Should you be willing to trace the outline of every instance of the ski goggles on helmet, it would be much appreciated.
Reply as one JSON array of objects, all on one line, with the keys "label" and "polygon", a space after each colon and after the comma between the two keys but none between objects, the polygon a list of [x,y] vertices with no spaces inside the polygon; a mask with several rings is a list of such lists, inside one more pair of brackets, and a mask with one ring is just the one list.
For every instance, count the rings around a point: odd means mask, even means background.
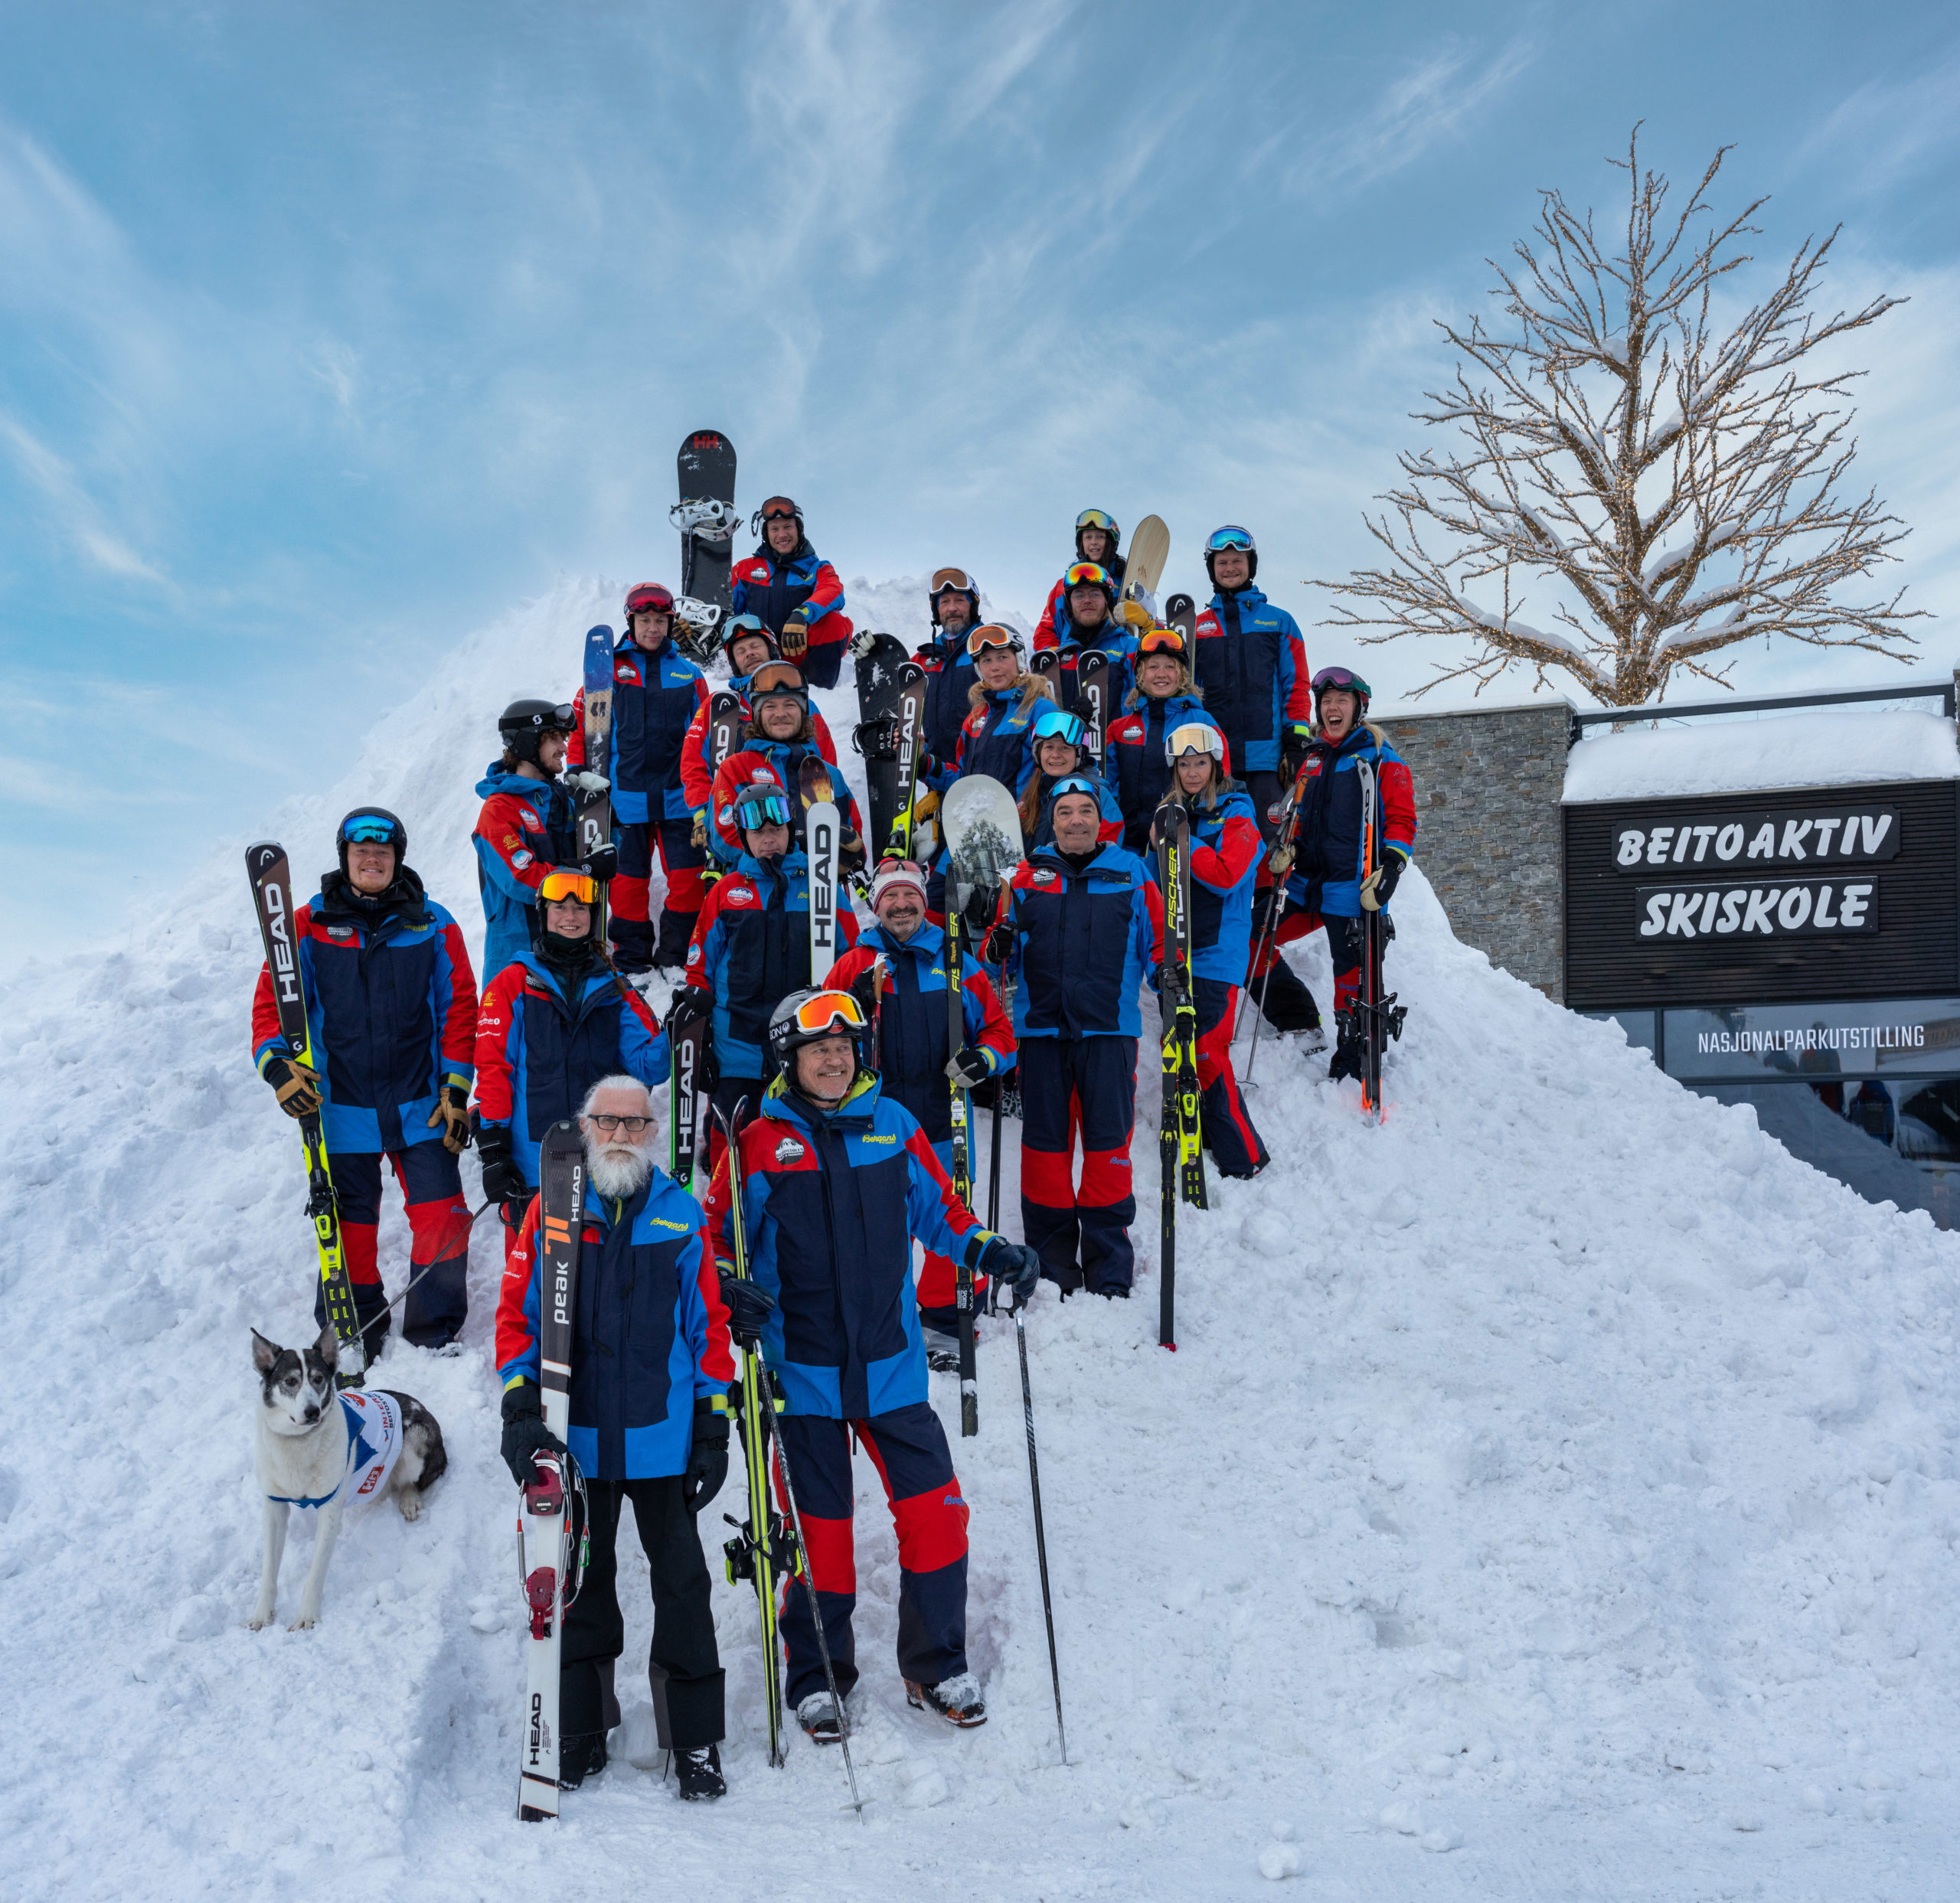
[{"label": "ski goggles on helmet", "polygon": [[512,719],[508,713],[499,722],[500,731],[522,730],[573,732],[577,726],[575,707],[570,703],[559,703],[547,709],[541,707],[537,711]]},{"label": "ski goggles on helmet", "polygon": [[801,700],[805,697],[805,684],[800,670],[792,663],[773,661],[758,668],[750,679],[749,697],[752,703],[766,697],[789,697]]},{"label": "ski goggles on helmet", "polygon": [[1093,508],[1083,510],[1078,516],[1075,524],[1077,531],[1091,527],[1104,530],[1113,538],[1119,534],[1119,526],[1115,518],[1106,511]]},{"label": "ski goggles on helmet", "polygon": [[985,624],[972,632],[968,637],[969,650],[976,654],[991,648],[1004,649],[1018,655],[1022,650],[1020,638],[1012,630],[998,624]]},{"label": "ski goggles on helmet", "polygon": [[400,821],[392,815],[379,811],[352,814],[342,823],[339,836],[343,844],[385,844],[394,845],[402,844],[403,829]]},{"label": "ski goggles on helmet", "polygon": [[789,520],[801,524],[802,520],[800,509],[793,500],[786,496],[774,496],[766,500],[756,511],[752,526],[758,530],[763,525],[773,521]]},{"label": "ski goggles on helmet", "polygon": [[1207,755],[1223,762],[1224,756],[1224,737],[1217,728],[1204,723],[1191,722],[1176,727],[1167,735],[1165,744],[1166,759],[1174,764],[1182,756],[1191,755]]},{"label": "ski goggles on helmet", "polygon": [[1250,531],[1238,525],[1226,525],[1214,531],[1205,544],[1207,553],[1230,550],[1236,550],[1248,553],[1256,552],[1256,543]]},{"label": "ski goggles on helmet", "polygon": [[916,893],[923,904],[927,896],[928,875],[925,867],[912,860],[888,859],[880,863],[874,875],[871,895],[874,911],[887,892],[910,889]]},{"label": "ski goggles on helmet", "polygon": [[1072,774],[1063,777],[1056,782],[1050,792],[1050,801],[1058,802],[1063,797],[1074,794],[1084,795],[1095,801],[1099,811],[1101,805],[1100,794],[1095,783],[1083,775]]},{"label": "ski goggles on helmet", "polygon": [[848,1034],[867,1029],[867,1023],[858,999],[848,991],[828,989],[815,991],[796,1006],[791,1017],[798,1032],[812,1036],[822,1036],[835,1032]]},{"label": "ski goggles on helmet", "polygon": [[736,813],[739,824],[744,831],[773,824],[789,826],[792,816],[788,798],[782,792],[758,792],[743,795],[736,803]]},{"label": "ski goggles on helmet", "polygon": [[1316,697],[1328,688],[1353,691],[1364,699],[1371,699],[1371,690],[1364,679],[1344,667],[1331,666],[1321,669],[1313,678],[1311,687]]},{"label": "ski goggles on helmet", "polygon": [[1138,639],[1137,660],[1152,654],[1165,653],[1182,661],[1187,658],[1187,645],[1181,631],[1174,627],[1155,626],[1143,632]]},{"label": "ski goggles on helmet", "polygon": [[929,586],[929,599],[936,602],[941,594],[948,591],[971,593],[977,601],[978,592],[977,583],[967,570],[959,567],[946,567],[936,571],[932,577]]},{"label": "ski goggles on helmet", "polygon": [[1051,704],[1044,707],[1034,720],[1033,729],[1037,743],[1057,737],[1080,749],[1084,743],[1086,733],[1084,723],[1076,714]]},{"label": "ski goggles on helmet", "polygon": [[1063,578],[1065,589],[1071,591],[1078,586],[1091,586],[1099,587],[1113,597],[1116,589],[1115,583],[1109,573],[1100,563],[1083,561],[1071,565]]},{"label": "ski goggles on helmet", "polygon": [[626,611],[629,617],[636,613],[648,611],[671,614],[675,606],[675,599],[671,591],[663,586],[657,584],[643,584],[632,589],[626,596]]},{"label": "ski goggles on helmet", "polygon": [[590,906],[597,902],[598,882],[590,875],[574,870],[554,870],[547,873],[539,888],[541,899],[547,902],[576,901]]}]

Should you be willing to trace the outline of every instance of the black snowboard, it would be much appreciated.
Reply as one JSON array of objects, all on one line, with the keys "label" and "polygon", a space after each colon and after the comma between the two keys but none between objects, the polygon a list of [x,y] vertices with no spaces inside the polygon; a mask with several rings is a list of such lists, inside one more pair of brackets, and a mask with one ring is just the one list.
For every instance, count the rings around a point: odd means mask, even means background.
[{"label": "black snowboard", "polygon": [[[733,446],[721,432],[710,429],[693,432],[684,440],[678,455],[678,495],[681,503],[712,498],[732,505],[735,492],[737,456]],[[720,606],[725,618],[733,612],[729,577],[732,560],[732,535],[715,541],[683,533],[681,594]]]},{"label": "black snowboard", "polygon": [[[887,727],[900,712],[899,667],[911,658],[902,643],[887,633],[875,633],[869,651],[856,658],[855,674],[861,723]],[[897,757],[880,758],[883,749],[875,746],[868,752],[861,743],[858,749],[865,755],[871,840],[880,847],[888,839],[900,806],[899,764]]]}]

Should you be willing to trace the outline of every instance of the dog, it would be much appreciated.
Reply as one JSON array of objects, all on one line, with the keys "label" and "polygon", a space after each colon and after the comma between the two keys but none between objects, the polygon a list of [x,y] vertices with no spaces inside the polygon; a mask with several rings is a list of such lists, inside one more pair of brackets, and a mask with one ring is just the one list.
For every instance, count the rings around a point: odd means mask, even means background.
[{"label": "dog", "polygon": [[313,1344],[300,1351],[282,1347],[252,1330],[253,1363],[261,1384],[256,1418],[255,1470],[263,1495],[264,1564],[257,1604],[248,1625],[260,1630],[273,1621],[289,1511],[295,1506],[318,1510],[315,1554],[292,1630],[311,1629],[318,1621],[325,1579],[347,1503],[394,1494],[406,1519],[419,1518],[426,1492],[445,1471],[448,1462],[442,1434],[434,1415],[410,1395],[386,1390],[335,1390],[339,1343],[330,1323]]}]

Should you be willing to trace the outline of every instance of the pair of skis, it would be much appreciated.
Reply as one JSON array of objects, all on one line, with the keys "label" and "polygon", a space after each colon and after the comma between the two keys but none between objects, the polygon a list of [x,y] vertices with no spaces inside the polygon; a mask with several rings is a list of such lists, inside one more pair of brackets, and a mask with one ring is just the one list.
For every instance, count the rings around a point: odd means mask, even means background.
[{"label": "pair of skis", "polygon": [[1173,799],[1159,807],[1156,817],[1159,880],[1165,918],[1159,990],[1161,1037],[1162,1102],[1160,1123],[1161,1216],[1160,1346],[1174,1350],[1176,1210],[1180,1200],[1200,1209],[1209,1206],[1204,1162],[1197,1053],[1197,1023],[1191,958],[1188,812],[1182,804]]},{"label": "pair of skis", "polygon": [[[1101,762],[1109,710],[1111,656],[1099,648],[1079,648],[1076,658],[1073,710],[1082,721],[1085,731],[1085,746],[1093,760]],[[1063,656],[1057,648],[1038,651],[1031,660],[1032,671],[1055,690],[1058,704],[1061,703],[1060,682]]]}]

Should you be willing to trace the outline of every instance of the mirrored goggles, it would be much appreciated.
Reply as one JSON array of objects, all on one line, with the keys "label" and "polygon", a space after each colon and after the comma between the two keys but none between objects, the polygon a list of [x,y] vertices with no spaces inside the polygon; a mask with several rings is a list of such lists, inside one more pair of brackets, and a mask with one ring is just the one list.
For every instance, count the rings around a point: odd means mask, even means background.
[{"label": "mirrored goggles", "polygon": [[1238,525],[1227,525],[1214,530],[1207,540],[1206,550],[1214,553],[1227,550],[1236,550],[1250,553],[1256,551],[1256,543],[1250,531]]},{"label": "mirrored goggles", "polygon": [[862,1030],[867,1027],[859,1000],[848,991],[826,990],[815,992],[798,1007],[793,1016],[799,1030],[821,1036],[834,1030]]},{"label": "mirrored goggles", "polygon": [[740,826],[744,831],[772,824],[789,825],[791,815],[788,798],[782,793],[748,794],[738,801],[736,810]]},{"label": "mirrored goggles", "polygon": [[1115,518],[1106,511],[1095,508],[1088,508],[1081,512],[1076,519],[1076,527],[1078,530],[1086,528],[1095,528],[1104,530],[1114,537],[1119,534],[1119,526]]},{"label": "mirrored goggles", "polygon": [[997,624],[986,624],[973,631],[968,638],[969,650],[976,654],[989,648],[1001,648],[1019,654],[1021,645],[1018,637],[1011,629]]},{"label": "mirrored goggles", "polygon": [[667,588],[662,585],[649,584],[635,588],[626,598],[626,609],[628,615],[648,611],[672,614],[675,599]]},{"label": "mirrored goggles", "polygon": [[1086,729],[1083,722],[1075,714],[1050,703],[1043,707],[1034,722],[1034,732],[1037,743],[1057,737],[1080,749],[1085,741]]},{"label": "mirrored goggles", "polygon": [[1107,570],[1097,563],[1080,562],[1073,565],[1067,570],[1063,579],[1064,588],[1071,590],[1080,586],[1093,586],[1099,587],[1113,595],[1116,584]]},{"label": "mirrored goggles", "polygon": [[970,592],[978,599],[978,583],[967,570],[958,567],[946,567],[936,571],[932,577],[929,596],[936,602],[941,594],[949,590],[958,592]]},{"label": "mirrored goggles", "polygon": [[1371,689],[1362,678],[1344,667],[1332,666],[1321,669],[1314,677],[1311,684],[1316,697],[1328,687],[1356,692],[1365,698],[1371,698]]},{"label": "mirrored goggles", "polygon": [[590,875],[577,871],[555,870],[547,873],[540,886],[541,899],[548,902],[577,901],[590,906],[597,902],[598,882]]},{"label": "mirrored goggles", "polygon": [[1101,804],[1100,793],[1096,784],[1086,777],[1079,774],[1072,774],[1059,779],[1050,790],[1051,800],[1057,801],[1070,794],[1086,795],[1096,801],[1099,810]]},{"label": "mirrored goggles", "polygon": [[345,840],[351,844],[392,844],[397,836],[394,822],[377,816],[367,815],[351,819],[347,822],[344,830]]},{"label": "mirrored goggles", "polygon": [[1171,732],[1166,737],[1166,758],[1173,762],[1186,755],[1208,755],[1222,762],[1224,752],[1223,737],[1218,730],[1205,723],[1194,722],[1179,726]]},{"label": "mirrored goggles", "polygon": [[1145,656],[1155,653],[1167,654],[1182,661],[1187,658],[1187,651],[1184,636],[1180,630],[1172,627],[1155,626],[1145,631],[1138,638],[1137,654],[1139,661]]}]

